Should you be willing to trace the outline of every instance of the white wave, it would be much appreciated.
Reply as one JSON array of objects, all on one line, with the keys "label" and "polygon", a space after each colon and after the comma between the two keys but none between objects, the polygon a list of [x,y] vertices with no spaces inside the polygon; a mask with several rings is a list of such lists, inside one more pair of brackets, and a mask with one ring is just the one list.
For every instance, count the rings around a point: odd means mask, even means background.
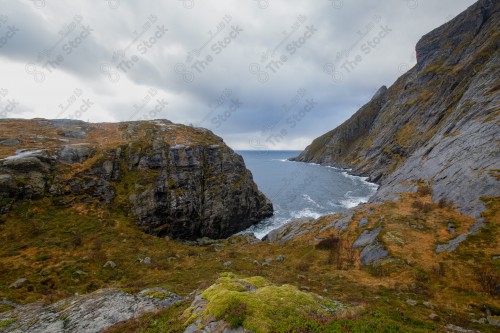
[{"label": "white wave", "polygon": [[329,206],[336,207],[344,207],[341,203],[337,203],[332,201],[328,201],[326,202]]},{"label": "white wave", "polygon": [[254,234],[257,238],[261,239],[273,230],[277,229],[282,226],[291,221],[291,219],[289,219],[281,217],[272,217],[268,219],[243,231],[242,233],[254,233]]},{"label": "white wave", "polygon": [[315,219],[316,219],[324,215],[317,212],[315,212],[308,208],[306,208],[299,211],[291,212],[292,217],[298,219],[298,218],[311,217]]},{"label": "white wave", "polygon": [[289,162],[291,162],[287,159],[272,159],[272,161]]},{"label": "white wave", "polygon": [[315,201],[308,195],[307,194],[303,194],[302,197],[307,201],[313,204],[317,207],[320,208],[325,208],[319,204]]},{"label": "white wave", "polygon": [[360,204],[368,202],[369,198],[370,197],[352,197],[354,198],[350,198],[340,201],[340,203],[346,208],[352,208],[357,206]]},{"label": "white wave", "polygon": [[347,178],[354,182],[361,181],[362,184],[368,186],[370,189],[375,190],[372,194],[373,195],[376,190],[377,190],[379,186],[377,184],[367,181],[368,177],[357,176],[349,174],[347,171],[344,171],[340,173]]},{"label": "white wave", "polygon": [[352,208],[358,206],[359,204],[366,203],[374,193],[376,191],[372,190],[369,196],[355,196],[351,195],[352,191],[348,191],[344,196],[345,199],[340,201],[340,203],[343,207],[348,208]]}]

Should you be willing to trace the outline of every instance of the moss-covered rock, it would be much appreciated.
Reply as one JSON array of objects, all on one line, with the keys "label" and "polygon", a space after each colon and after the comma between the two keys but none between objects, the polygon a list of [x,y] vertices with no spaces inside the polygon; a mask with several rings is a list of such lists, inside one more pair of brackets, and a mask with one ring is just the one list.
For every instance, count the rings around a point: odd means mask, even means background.
[{"label": "moss-covered rock", "polygon": [[344,307],[341,303],[321,297],[312,293],[300,291],[297,287],[287,284],[278,286],[259,276],[247,278],[242,278],[230,273],[223,273],[216,282],[195,299],[191,307],[186,310],[184,314],[187,319],[186,323],[192,327],[215,326],[228,326],[234,328],[241,327],[256,332],[274,332],[279,331],[291,323],[308,320],[313,317],[318,318],[331,315]]}]

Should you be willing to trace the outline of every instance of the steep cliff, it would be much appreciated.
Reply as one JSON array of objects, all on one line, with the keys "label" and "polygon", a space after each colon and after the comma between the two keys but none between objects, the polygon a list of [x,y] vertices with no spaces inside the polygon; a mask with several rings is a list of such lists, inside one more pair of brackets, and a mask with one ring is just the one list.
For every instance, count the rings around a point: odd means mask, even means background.
[{"label": "steep cliff", "polygon": [[53,205],[62,207],[83,204],[91,209],[92,205],[107,205],[108,209],[120,210],[134,219],[135,223],[146,232],[161,236],[167,235],[183,239],[194,239],[202,237],[223,238],[242,230],[273,214],[272,204],[258,189],[244,163],[242,157],[232,151],[223,141],[208,130],[174,124],[165,120],[137,122],[94,124],[68,120],[39,120],[0,120],[1,136],[0,145],[0,214],[7,213],[17,201],[50,198]]},{"label": "steep cliff", "polygon": [[434,200],[444,199],[456,204],[464,214],[479,217],[485,207],[480,197],[500,195],[499,173],[500,161],[498,152],[500,101],[500,59],[498,49],[500,40],[499,23],[500,1],[480,0],[454,19],[424,36],[416,45],[417,65],[403,75],[389,88],[382,87],[370,101],[342,125],[316,139],[294,160],[319,163],[344,168],[352,168],[354,173],[366,175],[381,186],[374,200],[392,198],[396,192],[414,189],[416,182],[424,180],[432,187]]}]

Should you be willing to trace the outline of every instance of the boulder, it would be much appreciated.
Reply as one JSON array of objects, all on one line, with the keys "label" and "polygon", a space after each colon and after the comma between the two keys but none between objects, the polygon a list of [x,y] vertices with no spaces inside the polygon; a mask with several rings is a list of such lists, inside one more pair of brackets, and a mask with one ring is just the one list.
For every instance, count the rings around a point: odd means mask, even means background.
[{"label": "boulder", "polygon": [[10,139],[1,140],[0,143],[0,145],[7,146],[15,146],[20,144],[21,142],[17,139],[10,138]]},{"label": "boulder", "polygon": [[374,242],[378,235],[382,229],[380,226],[372,230],[364,230],[360,236],[355,240],[353,244],[353,248],[360,248],[365,246]]},{"label": "boulder", "polygon": [[360,259],[363,265],[367,265],[376,263],[381,259],[387,257],[389,253],[388,252],[383,246],[383,245],[376,241],[373,243],[368,245],[361,251],[360,255]]},{"label": "boulder", "polygon": [[86,145],[68,145],[63,147],[63,148],[59,153],[59,161],[69,164],[82,163],[90,157],[92,153],[92,149]]},{"label": "boulder", "polygon": [[28,280],[25,278],[21,278],[17,280],[8,286],[12,289],[17,289],[22,287]]}]

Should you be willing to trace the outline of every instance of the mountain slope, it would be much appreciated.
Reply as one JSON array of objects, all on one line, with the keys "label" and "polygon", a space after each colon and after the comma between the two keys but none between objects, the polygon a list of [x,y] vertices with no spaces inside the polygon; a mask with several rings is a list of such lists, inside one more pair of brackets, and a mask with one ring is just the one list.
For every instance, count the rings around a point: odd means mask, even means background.
[{"label": "mountain slope", "polygon": [[499,13],[500,5],[498,1],[481,0],[451,21],[422,37],[416,46],[417,65],[401,77],[389,88],[382,87],[372,99],[347,121],[337,128],[315,139],[295,160],[353,169],[354,173],[368,176],[381,186],[374,200],[393,198],[396,192],[415,189],[415,183],[422,180],[431,184],[435,200],[445,199],[457,205],[463,213],[478,218],[485,207],[480,198],[484,196],[500,196],[498,151],[500,102],[500,59],[498,49],[500,39],[499,24],[500,20]]}]

